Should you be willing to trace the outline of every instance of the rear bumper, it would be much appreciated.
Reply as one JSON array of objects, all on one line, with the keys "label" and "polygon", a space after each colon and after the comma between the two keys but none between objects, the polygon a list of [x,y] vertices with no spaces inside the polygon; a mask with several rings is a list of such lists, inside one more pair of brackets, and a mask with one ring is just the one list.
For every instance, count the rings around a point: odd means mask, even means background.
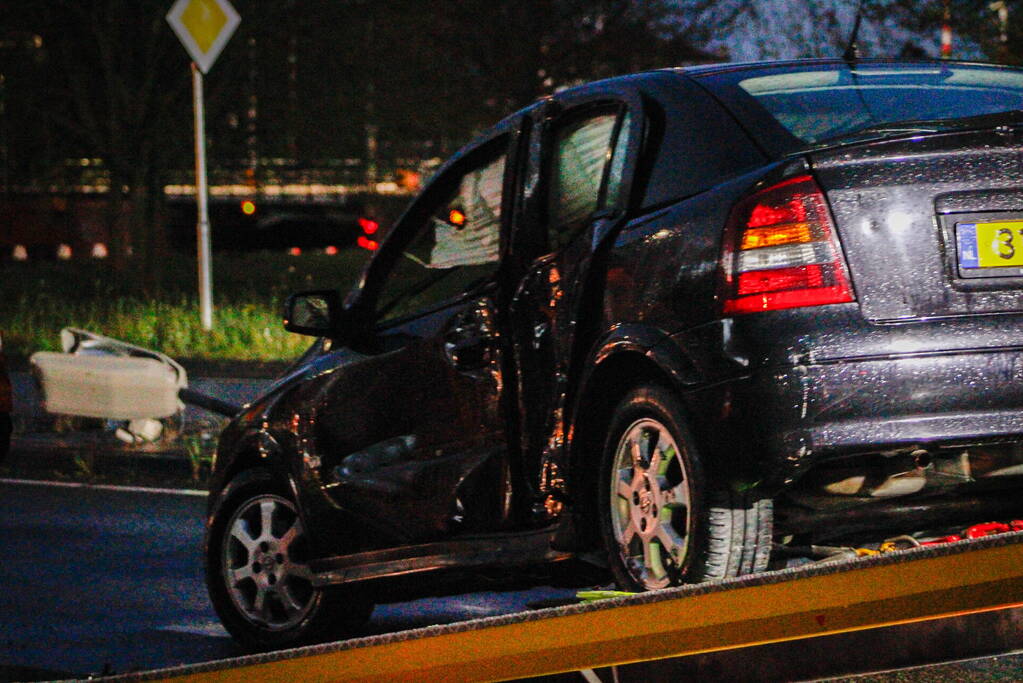
[{"label": "rear bumper", "polygon": [[1023,347],[900,356],[843,359],[824,363],[767,368],[713,390],[725,392],[731,406],[723,427],[745,433],[755,454],[752,458],[764,484],[776,488],[792,482],[806,466],[821,460],[846,455],[923,448],[928,449],[1023,439]]}]

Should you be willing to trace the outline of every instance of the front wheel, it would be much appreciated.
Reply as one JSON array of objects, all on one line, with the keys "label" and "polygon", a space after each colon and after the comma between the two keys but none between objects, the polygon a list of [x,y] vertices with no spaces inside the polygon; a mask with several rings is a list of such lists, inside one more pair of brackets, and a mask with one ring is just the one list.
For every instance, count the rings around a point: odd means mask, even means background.
[{"label": "front wheel", "polygon": [[277,649],[321,640],[346,626],[355,627],[368,618],[373,605],[348,591],[315,587],[308,564],[309,552],[307,537],[296,504],[286,487],[265,470],[254,470],[242,474],[223,492],[208,529],[206,548],[206,580],[212,603],[226,629],[243,645],[254,650]]},{"label": "front wheel", "polygon": [[769,561],[772,509],[770,500],[746,500],[744,496],[709,482],[678,401],[671,392],[657,385],[646,385],[628,392],[615,410],[604,447],[600,487],[601,530],[610,566],[619,586],[627,590],[653,590],[686,583],[736,576],[765,570]]}]

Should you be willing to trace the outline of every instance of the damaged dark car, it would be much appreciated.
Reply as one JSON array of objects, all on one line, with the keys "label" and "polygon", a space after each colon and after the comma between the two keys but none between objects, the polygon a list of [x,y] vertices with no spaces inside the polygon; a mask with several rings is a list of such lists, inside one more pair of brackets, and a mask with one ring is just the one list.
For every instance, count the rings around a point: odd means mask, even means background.
[{"label": "damaged dark car", "polygon": [[625,589],[644,590],[763,571],[786,545],[830,542],[859,533],[926,529],[1018,511],[1023,452],[1023,70],[964,62],[818,61],[664,69],[567,89],[505,119],[450,160],[405,211],[351,292],[298,292],[286,302],[285,327],[318,339],[288,374],[231,422],[221,437],[212,479],[206,543],[207,582],[215,608],[231,634],[251,648],[280,647],[352,631],[378,603],[445,591],[465,592],[469,579],[534,577],[578,562],[598,567]]}]

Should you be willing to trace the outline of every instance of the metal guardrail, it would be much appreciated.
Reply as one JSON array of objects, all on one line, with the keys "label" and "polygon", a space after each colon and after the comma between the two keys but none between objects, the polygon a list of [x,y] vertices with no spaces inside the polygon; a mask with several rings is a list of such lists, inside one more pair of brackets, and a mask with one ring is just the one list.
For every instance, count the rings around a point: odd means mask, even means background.
[{"label": "metal guardrail", "polygon": [[471,681],[504,680],[617,665],[984,612],[1023,604],[1023,532],[1019,532],[830,564],[817,565],[591,603],[463,622],[304,648],[114,677],[110,681],[170,680],[181,681],[315,680],[320,681]]}]

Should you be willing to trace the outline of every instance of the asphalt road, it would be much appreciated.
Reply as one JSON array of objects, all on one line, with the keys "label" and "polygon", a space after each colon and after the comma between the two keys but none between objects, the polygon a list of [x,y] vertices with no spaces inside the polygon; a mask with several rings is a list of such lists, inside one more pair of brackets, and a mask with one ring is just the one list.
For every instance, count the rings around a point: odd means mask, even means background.
[{"label": "asphalt road", "polygon": [[[241,654],[220,625],[208,601],[202,578],[200,549],[205,498],[199,495],[48,486],[6,481],[0,484],[0,679],[79,677],[100,673],[121,673],[226,658]],[[529,591],[479,593],[377,607],[366,633],[379,633],[526,610],[527,603],[570,596],[573,590],[541,588]]]}]

